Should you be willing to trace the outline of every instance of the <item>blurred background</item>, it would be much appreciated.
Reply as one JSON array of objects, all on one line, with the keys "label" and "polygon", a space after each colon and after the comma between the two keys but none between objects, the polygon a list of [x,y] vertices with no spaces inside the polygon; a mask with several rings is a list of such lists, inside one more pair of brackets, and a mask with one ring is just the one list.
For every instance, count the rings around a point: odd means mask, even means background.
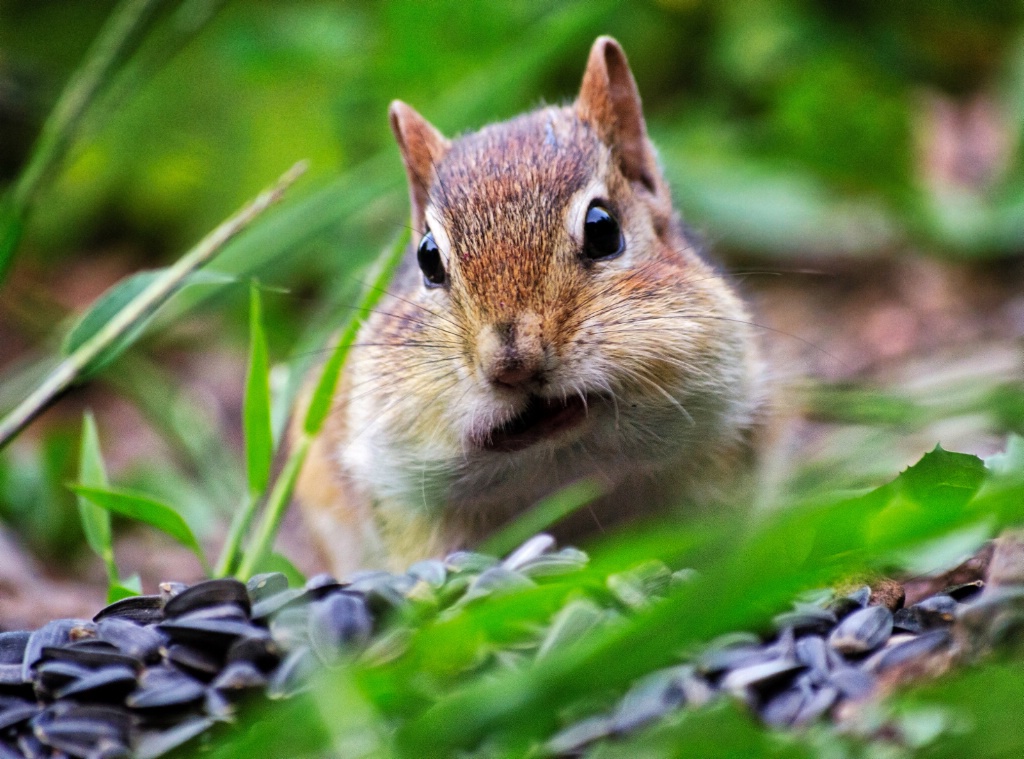
[{"label": "blurred background", "polygon": [[[167,499],[214,545],[244,489],[240,413],[246,352],[248,281],[262,282],[276,388],[283,399],[352,304],[363,268],[407,223],[404,175],[386,120],[387,102],[401,97],[451,136],[539,105],[573,99],[592,39],[610,33],[624,45],[643,96],[649,127],[681,211],[752,302],[778,386],[779,447],[772,469],[780,503],[827,487],[859,487],[883,481],[936,445],[986,455],[1001,449],[1007,431],[1024,432],[1024,167],[1020,146],[1024,116],[1024,6],[1021,2],[740,0],[546,3],[400,0],[395,2],[157,0],[79,127],[65,161],[36,194],[0,291],[0,414],[24,396],[50,366],[70,322],[122,276],[169,263],[298,159],[309,159],[310,170],[285,201],[211,265],[225,277],[189,287],[164,310],[143,341],[93,380],[64,398],[0,454],[0,503],[5,549],[0,584],[12,593],[0,605],[4,619],[34,613],[18,605],[29,577],[45,575],[56,616],[102,604],[103,568],[85,549],[72,494],[83,409],[94,409],[113,482]],[[0,0],[0,190],[12,186],[27,164],[44,122],[119,4],[105,0]],[[149,583],[198,573],[192,560],[151,533],[122,527],[118,561]],[[280,543],[303,569],[313,570],[299,525],[291,523]]]}]

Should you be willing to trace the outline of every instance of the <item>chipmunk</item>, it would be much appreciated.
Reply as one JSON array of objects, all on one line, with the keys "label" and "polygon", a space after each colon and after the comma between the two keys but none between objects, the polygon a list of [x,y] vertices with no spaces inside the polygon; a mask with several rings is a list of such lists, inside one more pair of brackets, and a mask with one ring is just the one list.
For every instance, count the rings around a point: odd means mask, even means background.
[{"label": "chipmunk", "polygon": [[559,538],[574,538],[638,517],[722,503],[753,464],[764,401],[761,361],[744,305],[724,278],[697,254],[693,240],[676,213],[646,130],[639,93],[623,50],[613,38],[600,37],[591,49],[577,100],[567,107],[545,107],[450,141],[405,102],[393,101],[388,112],[408,178],[414,239],[388,293],[365,324],[348,356],[330,418],[312,448],[296,490],[308,523],[338,575],[376,565],[395,567],[476,543],[551,493],[586,477],[600,482],[605,495],[552,529]]}]

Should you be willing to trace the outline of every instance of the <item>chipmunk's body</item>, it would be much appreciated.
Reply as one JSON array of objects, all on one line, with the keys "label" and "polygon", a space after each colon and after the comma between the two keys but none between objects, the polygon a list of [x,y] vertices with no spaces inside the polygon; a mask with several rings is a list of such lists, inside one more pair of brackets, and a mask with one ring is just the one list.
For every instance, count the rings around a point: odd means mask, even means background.
[{"label": "chipmunk's body", "polygon": [[699,258],[675,212],[646,134],[635,85],[618,43],[603,37],[594,44],[579,98],[572,106],[545,108],[449,142],[407,105],[394,103],[390,115],[410,178],[414,248],[380,307],[365,325],[348,360],[333,414],[313,449],[298,490],[309,521],[338,572],[390,561],[398,564],[473,544],[553,491],[589,476],[605,486],[607,495],[558,527],[569,538],[630,518],[720,502],[749,469],[761,401],[759,364],[744,307],[721,277]]}]

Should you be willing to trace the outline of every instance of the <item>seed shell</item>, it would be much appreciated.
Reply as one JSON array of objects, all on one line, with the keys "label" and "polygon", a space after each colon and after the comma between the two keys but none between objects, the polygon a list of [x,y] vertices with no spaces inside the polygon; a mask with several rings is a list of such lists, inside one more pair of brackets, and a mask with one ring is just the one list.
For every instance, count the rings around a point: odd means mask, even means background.
[{"label": "seed shell", "polygon": [[871,606],[855,612],[846,617],[830,634],[828,640],[833,649],[844,654],[859,654],[874,650],[883,644],[890,636],[893,626],[893,614],[886,606]]}]

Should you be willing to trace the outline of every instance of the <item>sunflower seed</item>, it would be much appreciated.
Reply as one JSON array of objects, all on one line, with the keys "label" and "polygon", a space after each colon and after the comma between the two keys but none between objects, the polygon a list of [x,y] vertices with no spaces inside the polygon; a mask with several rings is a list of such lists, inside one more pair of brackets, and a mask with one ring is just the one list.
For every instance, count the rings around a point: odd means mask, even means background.
[{"label": "sunflower seed", "polygon": [[210,687],[226,695],[236,698],[251,690],[264,688],[268,682],[266,676],[250,663],[243,661],[230,663],[213,681]]},{"label": "sunflower seed", "polygon": [[219,722],[233,722],[236,715],[236,706],[222,693],[213,689],[207,689],[203,704],[203,711],[210,717]]},{"label": "sunflower seed", "polygon": [[833,649],[844,654],[855,654],[869,652],[881,646],[891,635],[893,624],[893,613],[885,606],[872,606],[854,612],[845,618],[830,634],[828,640]]},{"label": "sunflower seed", "polygon": [[61,689],[69,683],[91,674],[92,670],[80,664],[64,661],[54,660],[39,663],[35,671],[35,684],[38,692],[49,693]]},{"label": "sunflower seed", "polygon": [[97,749],[112,745],[124,746],[124,741],[119,736],[119,732],[106,723],[87,719],[57,718],[52,721],[35,725],[34,734],[43,744],[76,757],[90,757]]},{"label": "sunflower seed", "polygon": [[179,618],[159,624],[156,628],[167,635],[173,642],[217,650],[223,652],[237,639],[245,637],[265,637],[269,634],[265,630],[246,621],[230,619]]},{"label": "sunflower seed", "polygon": [[0,664],[15,664],[20,666],[23,661],[26,649],[30,638],[32,634],[30,631],[13,631],[0,633]]},{"label": "sunflower seed", "polygon": [[309,594],[311,598],[321,598],[328,593],[344,587],[334,576],[328,573],[320,573],[308,579],[303,587]]},{"label": "sunflower seed", "polygon": [[326,664],[335,664],[339,659],[343,648],[349,645],[364,645],[372,632],[372,619],[362,597],[351,593],[340,592],[310,604],[308,622],[308,636],[312,649],[319,659]]},{"label": "sunflower seed", "polygon": [[792,686],[776,695],[767,702],[761,711],[761,717],[768,724],[775,727],[788,727],[793,724],[808,698],[808,694],[802,689]]},{"label": "sunflower seed", "polygon": [[288,590],[289,586],[288,579],[283,573],[276,572],[253,575],[246,584],[247,591],[253,604],[257,604],[261,601],[283,591]]},{"label": "sunflower seed", "polygon": [[117,665],[121,665],[136,670],[140,668],[142,664],[139,660],[121,653],[114,647],[104,643],[102,648],[98,646],[81,647],[69,646],[60,647],[48,646],[42,649],[42,658],[47,661],[63,661],[89,668],[96,668]]},{"label": "sunflower seed", "polygon": [[691,672],[686,666],[656,672],[641,679],[628,691],[621,701],[612,720],[612,731],[616,733],[628,732],[656,719],[685,703],[685,691],[683,687],[683,678]]},{"label": "sunflower seed", "polygon": [[267,672],[274,668],[280,661],[282,654],[278,644],[270,635],[264,636],[248,636],[237,639],[228,649],[225,660],[229,663],[240,661],[246,661],[251,663],[262,671]]},{"label": "sunflower seed", "polygon": [[111,617],[100,621],[97,626],[97,634],[99,639],[112,645],[126,655],[139,660],[152,662],[159,658],[159,649],[168,642],[167,636],[161,633],[154,627],[140,625],[123,618]]},{"label": "sunflower seed", "polygon": [[864,662],[863,666],[866,671],[871,673],[880,674],[913,660],[930,655],[948,646],[952,642],[952,637],[948,630],[936,630],[902,640],[893,638],[890,645],[875,654]]},{"label": "sunflower seed", "polygon": [[794,652],[794,658],[803,665],[814,675],[821,678],[828,677],[828,651],[824,639],[818,635],[809,635],[797,641]]},{"label": "sunflower seed", "polygon": [[606,611],[588,599],[578,599],[568,603],[556,614],[536,655],[537,660],[542,659],[553,651],[577,642],[606,618]]},{"label": "sunflower seed", "polygon": [[226,578],[204,581],[191,586],[170,598],[164,606],[164,617],[173,618],[206,607],[233,604],[238,606],[248,615],[251,610],[251,603],[245,585],[235,579]]},{"label": "sunflower seed", "polygon": [[647,607],[654,598],[663,596],[668,590],[673,575],[664,563],[656,560],[651,560],[629,570],[611,575],[606,579],[606,585],[619,602],[631,609],[638,610]]},{"label": "sunflower seed", "polygon": [[499,563],[498,559],[492,556],[466,551],[458,551],[445,557],[444,564],[447,570],[454,573],[480,573]]},{"label": "sunflower seed", "polygon": [[163,619],[163,597],[154,595],[144,596],[139,595],[122,599],[109,605],[94,616],[93,621],[98,623],[102,620],[110,618],[122,618],[143,625],[159,622]]},{"label": "sunflower seed", "polygon": [[957,601],[949,595],[943,594],[938,594],[921,601],[914,607],[932,616],[936,623],[951,623],[954,619],[959,605]]},{"label": "sunflower seed", "polygon": [[948,595],[940,594],[924,600],[915,605],[898,610],[894,615],[894,627],[904,631],[919,634],[936,628],[947,627],[953,623],[960,604]]},{"label": "sunflower seed", "polygon": [[186,583],[176,582],[161,582],[158,587],[160,592],[160,597],[163,605],[189,587]]},{"label": "sunflower seed", "polygon": [[421,580],[434,588],[439,588],[444,585],[447,575],[447,571],[444,564],[440,561],[431,559],[417,562],[411,565],[408,570],[408,574],[417,580]]},{"label": "sunflower seed", "polygon": [[763,663],[774,660],[776,657],[759,646],[742,645],[723,648],[713,648],[703,653],[697,660],[697,670],[705,674],[710,675]]},{"label": "sunflower seed", "polygon": [[204,733],[214,724],[214,720],[208,717],[193,717],[166,731],[147,733],[141,737],[135,749],[135,759],[156,759],[167,754],[173,750],[182,747]]},{"label": "sunflower seed", "polygon": [[611,718],[598,716],[585,719],[573,724],[559,732],[547,741],[544,747],[546,754],[558,756],[565,755],[574,755],[589,744],[611,734]]},{"label": "sunflower seed", "polygon": [[163,667],[148,670],[140,679],[140,686],[126,697],[125,702],[130,708],[138,710],[149,710],[179,708],[188,706],[201,700],[205,696],[206,687],[195,679],[179,671]]},{"label": "sunflower seed", "polygon": [[184,644],[176,643],[169,646],[161,652],[168,661],[177,665],[188,673],[205,680],[211,679],[218,674],[222,666],[222,659],[208,651]]},{"label": "sunflower seed", "polygon": [[302,647],[294,650],[288,654],[277,669],[273,672],[268,680],[267,691],[267,697],[271,699],[278,699],[288,697],[302,691],[307,685],[309,676],[316,667],[316,658],[308,647]]},{"label": "sunflower seed", "polygon": [[134,669],[121,665],[113,665],[93,672],[67,685],[55,693],[56,698],[63,698],[74,697],[78,699],[87,698],[94,700],[115,703],[124,699],[137,685],[137,677]]},{"label": "sunflower seed", "polygon": [[[566,548],[554,553],[546,553],[531,560],[522,565],[519,570],[521,574],[532,579],[544,577],[551,577],[563,575],[578,571],[586,566],[588,560],[586,554],[578,550]],[[675,582],[677,572],[670,577],[670,583]]]},{"label": "sunflower seed", "polygon": [[765,686],[805,668],[803,665],[793,660],[781,659],[773,659],[768,661],[753,664],[731,670],[721,681],[720,686],[724,690],[740,694],[747,688]]},{"label": "sunflower seed", "polygon": [[962,602],[972,597],[984,589],[986,583],[982,580],[975,580],[975,581],[959,584],[946,589],[945,593],[959,602]]},{"label": "sunflower seed", "polygon": [[528,588],[534,587],[535,583],[517,572],[510,571],[500,566],[496,566],[486,570],[475,578],[468,588],[460,602],[465,603],[481,597],[497,594],[512,592]]},{"label": "sunflower seed", "polygon": [[810,697],[805,700],[793,721],[792,725],[806,725],[820,718],[836,701],[839,695],[838,690],[832,687],[826,686],[815,691]]},{"label": "sunflower seed", "polygon": [[517,571],[527,562],[545,553],[555,545],[555,540],[551,535],[540,533],[530,538],[513,551],[501,564],[502,568],[512,571]]},{"label": "sunflower seed", "polygon": [[837,689],[843,696],[854,700],[858,700],[870,694],[874,688],[875,680],[867,671],[851,666],[845,666],[834,669],[828,679],[829,684]]},{"label": "sunflower seed", "polygon": [[0,732],[25,722],[39,714],[40,708],[36,703],[20,702],[5,706],[0,712]]},{"label": "sunflower seed", "polygon": [[832,628],[837,623],[837,617],[834,611],[812,604],[804,603],[796,603],[793,610],[777,615],[773,619],[773,624],[777,630],[791,628],[798,633],[822,633]]},{"label": "sunflower seed", "polygon": [[867,584],[844,596],[835,599],[828,604],[828,608],[834,612],[838,618],[842,618],[855,611],[866,607],[870,601],[871,593],[871,588]]},{"label": "sunflower seed", "polygon": [[394,576],[389,573],[380,571],[354,573],[352,581],[345,589],[350,592],[360,593],[365,596],[373,611],[377,613],[382,613],[391,608],[401,608],[406,602],[405,593],[409,591],[416,582],[413,578],[405,578],[408,582],[399,584]]},{"label": "sunflower seed", "polygon": [[289,588],[263,598],[253,605],[250,617],[255,620],[265,620],[299,599],[304,598],[306,593],[305,589]]},{"label": "sunflower seed", "polygon": [[303,605],[286,608],[276,615],[270,624],[270,635],[284,650],[291,650],[298,646],[308,644],[309,614],[309,605]]},{"label": "sunflower seed", "polygon": [[58,647],[69,643],[71,630],[82,623],[82,620],[72,619],[59,619],[50,622],[37,630],[31,633],[26,645],[22,667],[22,680],[29,683],[32,679],[34,665],[42,658],[44,648]]}]

